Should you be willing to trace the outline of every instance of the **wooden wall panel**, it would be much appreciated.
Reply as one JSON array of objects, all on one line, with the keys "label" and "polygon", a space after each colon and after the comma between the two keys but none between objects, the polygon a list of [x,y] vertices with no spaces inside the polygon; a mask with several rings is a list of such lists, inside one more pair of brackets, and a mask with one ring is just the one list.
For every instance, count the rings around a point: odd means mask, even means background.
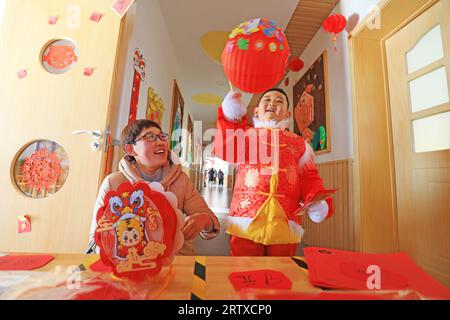
[{"label": "wooden wall panel", "polygon": [[352,189],[352,170],[353,161],[350,159],[317,164],[317,167],[327,189],[338,189],[334,196],[334,215],[320,224],[313,223],[307,216],[303,218],[303,226],[305,230],[303,241],[305,245],[314,246],[321,246],[331,248],[347,250],[355,250],[355,229],[353,208]]}]

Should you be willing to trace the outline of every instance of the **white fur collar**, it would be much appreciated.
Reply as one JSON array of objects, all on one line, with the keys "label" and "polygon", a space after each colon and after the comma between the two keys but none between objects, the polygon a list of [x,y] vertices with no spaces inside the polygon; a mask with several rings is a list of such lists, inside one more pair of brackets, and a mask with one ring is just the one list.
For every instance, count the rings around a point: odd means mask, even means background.
[{"label": "white fur collar", "polygon": [[274,120],[261,120],[257,117],[253,117],[253,121],[255,129],[256,128],[265,128],[280,129],[284,130],[288,128],[290,124],[290,118],[287,118],[278,122]]}]

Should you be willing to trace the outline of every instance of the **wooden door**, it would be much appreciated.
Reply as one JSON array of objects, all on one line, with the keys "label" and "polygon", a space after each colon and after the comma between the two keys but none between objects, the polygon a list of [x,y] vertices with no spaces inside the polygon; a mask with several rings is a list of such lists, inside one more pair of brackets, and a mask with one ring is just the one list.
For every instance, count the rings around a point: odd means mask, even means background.
[{"label": "wooden door", "polygon": [[392,132],[395,162],[399,246],[400,250],[409,253],[423,268],[437,279],[450,286],[450,105],[449,101],[450,83],[450,12],[450,1],[444,0],[437,3],[415,19],[386,41],[386,49],[392,122]]},{"label": "wooden door", "polygon": [[[121,24],[120,18],[110,9],[112,0],[19,0],[8,0],[0,33],[0,131],[2,137],[0,163],[0,251],[30,252],[81,253],[87,246],[91,219],[104,159],[104,133],[108,123],[111,96]],[[18,233],[19,216],[29,215],[31,219],[31,232]],[[96,22],[89,19],[94,11],[103,14],[100,20]],[[84,134],[73,135],[76,130],[92,131]],[[52,16],[57,16],[56,24],[48,19]],[[95,130],[101,131],[101,136],[92,134]],[[93,68],[93,73],[86,72],[85,68]]]}]

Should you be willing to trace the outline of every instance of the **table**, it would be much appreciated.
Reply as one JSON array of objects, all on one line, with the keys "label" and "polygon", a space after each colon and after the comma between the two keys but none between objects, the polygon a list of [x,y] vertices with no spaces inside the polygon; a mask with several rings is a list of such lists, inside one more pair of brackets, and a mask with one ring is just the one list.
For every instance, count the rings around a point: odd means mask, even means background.
[{"label": "table", "polygon": [[[303,257],[240,257],[222,256],[224,257],[212,256],[203,257],[195,256],[175,256],[173,263],[173,276],[165,290],[158,295],[158,299],[167,300],[188,300],[192,299],[221,300],[240,299],[239,295],[234,289],[227,276],[232,272],[245,271],[263,269],[270,269],[282,272],[293,282],[292,290],[299,292],[320,292],[320,289],[312,286],[309,282],[307,269]],[[49,271],[53,270],[58,266],[66,267],[73,266],[87,265],[85,268],[89,271],[88,265],[97,260],[98,256],[77,254],[55,254],[55,259],[43,267],[34,271]],[[194,271],[197,265],[205,274],[206,281],[199,280]]]}]

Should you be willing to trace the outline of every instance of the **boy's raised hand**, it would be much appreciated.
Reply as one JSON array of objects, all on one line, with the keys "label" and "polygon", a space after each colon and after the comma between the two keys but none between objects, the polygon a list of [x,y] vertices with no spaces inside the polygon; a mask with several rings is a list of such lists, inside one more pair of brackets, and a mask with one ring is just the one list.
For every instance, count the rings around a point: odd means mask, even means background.
[{"label": "boy's raised hand", "polygon": [[247,109],[243,104],[241,98],[242,96],[240,92],[234,91],[229,91],[225,97],[222,103],[222,107],[225,118],[230,121],[236,122],[243,118],[247,113]]}]

